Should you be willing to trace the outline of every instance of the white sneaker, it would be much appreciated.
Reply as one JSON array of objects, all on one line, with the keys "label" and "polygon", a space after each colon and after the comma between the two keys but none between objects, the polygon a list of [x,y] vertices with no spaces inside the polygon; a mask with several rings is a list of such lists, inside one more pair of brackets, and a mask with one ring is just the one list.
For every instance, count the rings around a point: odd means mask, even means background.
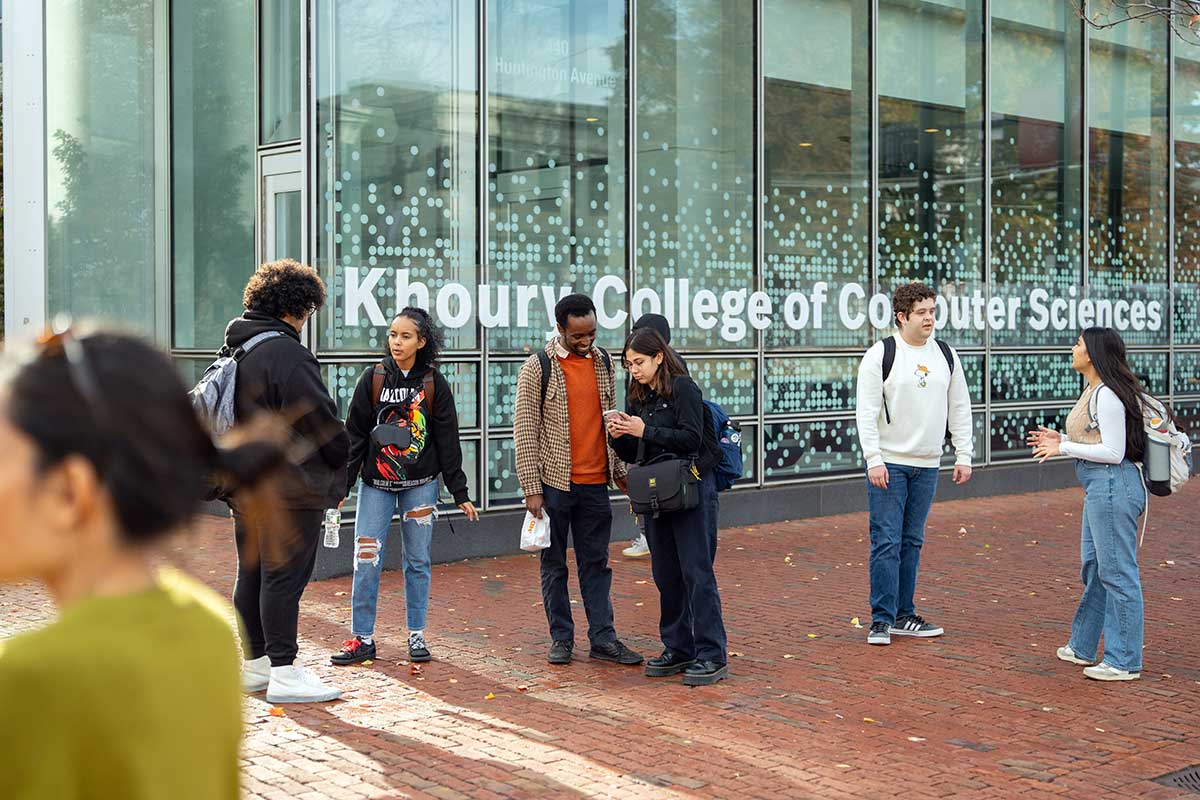
[{"label": "white sneaker", "polygon": [[270,679],[266,697],[267,701],[274,704],[286,703],[325,702],[340,698],[341,691],[325,684],[316,676],[308,672],[298,661],[290,666],[270,667]]},{"label": "white sneaker", "polygon": [[640,558],[648,556],[650,552],[645,535],[641,534],[639,537],[631,542],[630,546],[622,550],[622,555],[628,558]]},{"label": "white sneaker", "polygon": [[1140,678],[1140,672],[1132,672],[1116,668],[1102,661],[1101,663],[1095,666],[1086,667],[1083,671],[1085,677],[1096,680],[1107,681],[1125,681],[1136,680]]},{"label": "white sneaker", "polygon": [[256,693],[267,689],[272,674],[268,655],[256,659],[243,661],[241,674],[242,688],[243,693]]},{"label": "white sneaker", "polygon": [[1083,659],[1076,655],[1071,647],[1069,645],[1057,648],[1056,657],[1062,661],[1078,665],[1089,666],[1094,662]]}]

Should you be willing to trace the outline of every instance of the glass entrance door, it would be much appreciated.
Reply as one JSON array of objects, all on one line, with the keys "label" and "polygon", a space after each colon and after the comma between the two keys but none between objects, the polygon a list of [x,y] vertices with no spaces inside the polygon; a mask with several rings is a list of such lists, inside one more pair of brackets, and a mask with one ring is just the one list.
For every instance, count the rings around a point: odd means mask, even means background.
[{"label": "glass entrance door", "polygon": [[260,253],[263,263],[286,258],[290,258],[304,263],[306,259],[304,230],[302,158],[298,152],[262,156],[262,170],[261,197],[262,201]]}]

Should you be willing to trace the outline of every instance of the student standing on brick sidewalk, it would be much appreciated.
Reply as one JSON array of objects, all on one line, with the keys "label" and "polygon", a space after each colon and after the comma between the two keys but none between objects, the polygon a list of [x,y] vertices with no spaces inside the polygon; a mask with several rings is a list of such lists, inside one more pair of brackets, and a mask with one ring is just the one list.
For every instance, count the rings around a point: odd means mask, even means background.
[{"label": "student standing on brick sidewalk", "polygon": [[326,301],[325,287],[315,269],[288,259],[262,265],[250,279],[242,295],[246,313],[228,323],[224,343],[232,351],[264,333],[272,336],[245,354],[239,363],[235,388],[235,418],[242,423],[264,413],[290,416],[293,439],[306,451],[294,478],[285,485],[280,512],[292,522],[293,532],[287,557],[275,563],[260,548],[236,499],[232,504],[239,561],[233,601],[245,627],[244,689],[248,692],[265,690],[271,703],[332,701],[341,691],[325,684],[297,661],[299,603],[313,572],[325,509],[339,505],[345,496],[349,439],[321,375],[320,364],[299,336],[307,321]]},{"label": "student standing on brick sidewalk", "polygon": [[[12,800],[90,797],[234,800],[239,796],[239,749],[242,727],[237,648],[227,603],[202,584],[173,569],[155,567],[163,541],[192,518],[217,471],[226,490],[244,489],[284,467],[283,450],[266,442],[248,442],[233,450],[218,450],[200,424],[174,365],[168,357],[135,337],[103,332],[85,334],[66,330],[25,355],[10,344],[0,391],[0,504],[0,582],[34,579],[46,585],[60,616],[46,627],[0,642],[0,792]],[[276,514],[276,503],[261,493],[242,506]]]},{"label": "student standing on brick sidewalk", "polygon": [[972,477],[972,423],[969,394],[957,352],[934,339],[936,293],[923,283],[915,282],[900,286],[891,298],[898,334],[872,346],[862,360],[858,374],[856,416],[860,444],[866,463],[871,545],[869,563],[872,622],[867,641],[875,645],[889,645],[891,635],[929,637],[942,635],[943,629],[926,621],[915,612],[914,595],[927,515],[934,497],[945,436],[948,429],[956,455],[953,482],[963,484]]},{"label": "student standing on brick sidewalk", "polygon": [[650,547],[652,574],[660,595],[660,632],[665,652],[648,662],[644,672],[651,677],[665,677],[682,672],[685,685],[711,685],[728,676],[725,632],[719,593],[713,567],[716,549],[716,480],[711,469],[720,460],[705,452],[706,415],[701,390],[686,372],[682,362],[657,331],[648,327],[632,330],[623,349],[623,359],[634,379],[625,413],[609,418],[608,429],[614,448],[625,461],[646,464],[665,457],[691,460],[698,476],[699,501],[695,508],[646,517],[646,535]]},{"label": "student standing on brick sidewalk", "polygon": [[351,639],[330,659],[334,665],[349,665],[376,658],[377,649],[373,636],[386,541],[393,516],[400,512],[408,638],[408,659],[416,663],[433,659],[424,637],[431,578],[431,544],[438,500],[438,475],[469,521],[478,521],[478,512],[471,501],[463,461],[456,406],[449,383],[436,367],[444,338],[425,310],[409,306],[396,315],[389,326],[383,361],[363,371],[353,395],[346,424],[351,443],[346,495],[362,475],[356,515]]},{"label": "student standing on brick sidewalk", "polygon": [[[1085,328],[1073,346],[1071,366],[1087,380],[1087,387],[1066,419],[1066,436],[1043,426],[1029,433],[1027,440],[1039,461],[1058,455],[1074,457],[1077,475],[1086,492],[1082,517],[1081,551],[1083,592],[1073,620],[1069,643],[1056,651],[1059,660],[1085,666],[1084,675],[1095,680],[1126,681],[1141,677],[1144,611],[1137,557],[1137,525],[1148,498],[1139,467],[1146,449],[1142,399],[1147,393],[1127,363],[1125,343],[1113,328]],[[1093,666],[1102,632],[1104,640],[1103,660]],[[1089,406],[1094,394],[1097,420],[1092,421]]]},{"label": "student standing on brick sidewalk", "polygon": [[611,537],[612,512],[607,488],[612,482],[625,491],[625,466],[608,445],[601,413],[615,408],[616,385],[612,358],[595,344],[597,327],[595,306],[587,295],[575,294],[562,298],[554,308],[558,335],[522,365],[518,375],[514,428],[517,470],[527,510],[539,518],[545,513],[550,517],[551,543],[540,555],[543,603],[552,639],[548,659],[553,665],[570,663],[574,648],[574,626],[568,590],[567,538],[573,535],[579,584],[589,627],[590,657],[626,665],[640,665],[643,657],[619,642],[614,628],[608,548]]}]

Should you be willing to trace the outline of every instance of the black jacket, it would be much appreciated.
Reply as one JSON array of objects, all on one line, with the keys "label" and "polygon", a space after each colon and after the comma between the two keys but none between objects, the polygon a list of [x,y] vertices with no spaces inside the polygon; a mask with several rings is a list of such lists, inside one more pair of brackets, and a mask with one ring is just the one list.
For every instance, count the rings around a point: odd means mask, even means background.
[{"label": "black jacket", "polygon": [[[457,505],[470,500],[467,478],[462,468],[462,453],[456,407],[450,386],[440,372],[428,367],[416,367],[405,377],[391,357],[382,360],[385,370],[381,400],[376,408],[372,387],[374,366],[368,367],[360,377],[354,392],[346,424],[350,440],[350,453],[345,486],[347,494],[361,474],[367,484],[380,490],[395,491],[403,489],[408,482],[434,478],[441,474],[443,482]],[[372,444],[370,435],[375,426],[400,416],[406,416],[414,442],[405,454],[381,452]],[[432,372],[434,395],[432,413],[427,399],[422,393],[427,372]]]},{"label": "black jacket", "polygon": [[227,325],[225,344],[234,349],[259,333],[277,330],[285,335],[264,340],[244,356],[238,366],[235,388],[235,419],[246,422],[264,410],[281,414],[290,421],[297,450],[307,454],[299,463],[297,472],[284,481],[283,500],[285,507],[299,509],[321,509],[336,506],[345,496],[345,466],[349,451],[349,439],[337,414],[336,406],[324,384],[316,357],[301,343],[298,332],[289,324],[265,314],[248,311]]},{"label": "black jacket", "polygon": [[638,438],[631,436],[622,436],[612,440],[613,450],[624,460],[631,463],[645,463],[663,454],[668,454],[677,458],[694,458],[702,454],[706,421],[702,393],[692,378],[685,375],[675,378],[672,398],[667,400],[652,391],[647,403],[639,406],[631,398],[627,403],[626,414],[643,418],[646,427],[643,437],[645,446],[642,458],[638,459]]}]

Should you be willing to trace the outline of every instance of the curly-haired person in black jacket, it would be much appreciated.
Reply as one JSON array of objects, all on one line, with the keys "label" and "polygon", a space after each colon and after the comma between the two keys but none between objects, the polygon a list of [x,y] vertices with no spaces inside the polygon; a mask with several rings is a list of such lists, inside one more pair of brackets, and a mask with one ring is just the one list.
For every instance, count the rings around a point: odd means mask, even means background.
[{"label": "curly-haired person in black jacket", "polygon": [[235,416],[238,422],[248,421],[265,411],[289,421],[300,461],[283,485],[283,513],[289,518],[292,533],[280,542],[263,541],[244,512],[233,502],[239,565],[233,600],[244,626],[243,688],[250,693],[266,688],[269,703],[329,701],[340,696],[340,690],[326,685],[296,662],[299,602],[314,568],[324,509],[339,505],[345,495],[345,468],[351,444],[311,351],[301,342],[300,333],[309,317],[325,303],[325,287],[315,269],[286,259],[260,266],[244,288],[244,314],[228,323],[224,344],[232,351],[242,347],[235,385]]}]

